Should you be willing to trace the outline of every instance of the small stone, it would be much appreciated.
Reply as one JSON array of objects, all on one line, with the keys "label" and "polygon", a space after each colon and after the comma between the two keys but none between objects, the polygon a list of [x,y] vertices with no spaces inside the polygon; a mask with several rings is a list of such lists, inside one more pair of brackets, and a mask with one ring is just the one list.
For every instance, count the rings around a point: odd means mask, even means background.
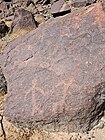
[{"label": "small stone", "polygon": [[22,8],[20,9],[18,9],[15,13],[13,22],[11,26],[12,31],[15,32],[16,32],[16,31],[21,29],[22,31],[22,29],[25,30],[31,30],[36,28],[36,23],[34,18],[32,14],[30,14],[32,13]]},{"label": "small stone", "polygon": [[44,21],[45,23],[44,16],[40,14],[36,14],[35,17],[35,21],[39,24],[44,23]]},{"label": "small stone", "polygon": [[62,7],[64,3],[64,0],[59,0],[55,2],[54,2],[51,7],[51,14],[54,14],[60,12],[60,10]]}]

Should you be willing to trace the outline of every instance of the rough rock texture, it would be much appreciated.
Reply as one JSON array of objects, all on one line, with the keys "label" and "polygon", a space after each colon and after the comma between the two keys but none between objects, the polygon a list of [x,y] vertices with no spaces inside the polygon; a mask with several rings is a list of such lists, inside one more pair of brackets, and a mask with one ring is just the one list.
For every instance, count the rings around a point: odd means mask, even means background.
[{"label": "rough rock texture", "polygon": [[16,11],[15,14],[13,22],[11,26],[13,26],[10,28],[14,31],[12,32],[17,32],[15,31],[23,29],[28,30],[35,29],[36,27],[36,23],[34,18],[30,12],[24,9],[20,9]]},{"label": "rough rock texture", "polygon": [[1,66],[0,68],[0,95],[3,95],[7,93],[7,83],[5,78],[2,72]]},{"label": "rough rock texture", "polygon": [[33,128],[33,127],[46,130],[63,131],[85,131],[91,129],[97,122],[103,114],[105,107],[105,36],[105,14],[100,4],[95,4],[94,6],[90,6],[86,11],[85,9],[54,20],[41,26],[33,32],[32,32],[9,43],[8,47],[5,48],[4,53],[1,59],[0,59],[6,79],[8,83],[8,96],[5,107],[5,112],[4,114],[8,120],[19,126]]}]

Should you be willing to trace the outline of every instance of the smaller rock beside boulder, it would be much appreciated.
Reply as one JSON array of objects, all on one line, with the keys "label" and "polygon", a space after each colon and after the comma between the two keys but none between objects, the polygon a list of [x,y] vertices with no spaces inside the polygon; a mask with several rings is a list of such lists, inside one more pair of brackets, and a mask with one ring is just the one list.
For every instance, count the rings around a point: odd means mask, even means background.
[{"label": "smaller rock beside boulder", "polygon": [[51,7],[51,13],[54,14],[59,12],[64,3],[64,0],[61,0],[54,2]]},{"label": "smaller rock beside boulder", "polygon": [[70,12],[71,11],[71,7],[70,9],[69,5],[66,4],[64,0],[59,0],[55,2],[54,2],[51,7],[51,14],[55,17],[63,15]]},{"label": "smaller rock beside boulder", "polygon": [[31,12],[28,11],[22,8],[20,9],[19,9],[15,12],[14,19],[11,26],[11,32],[16,32],[18,30],[22,29],[25,30],[23,29],[27,30],[31,30],[36,28],[36,23],[34,17]]},{"label": "smaller rock beside boulder", "polygon": [[9,27],[6,25],[4,21],[1,21],[0,24],[0,38],[4,37],[9,31]]}]

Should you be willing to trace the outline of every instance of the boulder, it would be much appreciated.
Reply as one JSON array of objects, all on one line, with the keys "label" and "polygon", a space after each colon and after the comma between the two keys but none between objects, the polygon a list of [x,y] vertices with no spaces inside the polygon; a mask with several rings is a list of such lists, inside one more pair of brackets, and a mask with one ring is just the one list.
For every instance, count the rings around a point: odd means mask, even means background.
[{"label": "boulder", "polygon": [[5,109],[4,114],[7,119],[11,122],[20,127],[24,127],[33,128],[52,131],[64,131],[68,132],[79,131],[86,131],[90,130],[93,126],[97,124],[100,119],[103,115],[105,108],[105,14],[101,5],[102,4],[98,3],[87,8],[67,15],[63,17],[60,17],[43,24],[35,30],[10,42],[4,50],[2,57],[0,58],[0,62],[2,66],[4,74],[8,83],[8,96],[5,105]]},{"label": "boulder", "polygon": [[26,30],[31,30],[36,28],[36,23],[34,18],[32,14],[30,14],[32,13],[22,8],[21,8],[19,9],[15,12],[15,13],[13,22],[11,26],[11,30],[14,32],[18,31],[19,30],[23,30],[21,29]]}]

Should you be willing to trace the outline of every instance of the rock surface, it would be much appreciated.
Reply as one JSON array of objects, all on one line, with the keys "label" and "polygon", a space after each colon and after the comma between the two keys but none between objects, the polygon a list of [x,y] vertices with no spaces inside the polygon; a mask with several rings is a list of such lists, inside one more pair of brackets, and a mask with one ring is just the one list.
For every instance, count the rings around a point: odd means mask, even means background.
[{"label": "rock surface", "polygon": [[[99,129],[91,130],[90,132],[86,133],[74,133],[58,132],[49,132],[51,133],[44,131],[36,131],[30,130],[26,128],[27,129],[16,128],[14,125],[7,121],[5,117],[3,117],[2,121],[3,127],[4,128],[2,129],[0,124],[0,140],[4,140],[4,137],[7,140],[15,140],[13,139],[18,140],[44,140],[42,139],[47,140],[105,140],[105,127],[101,129]],[[3,129],[4,129],[4,132],[6,133],[3,133]],[[105,125],[105,120],[104,123]]]},{"label": "rock surface", "polygon": [[8,47],[5,48],[3,56],[0,60],[3,68],[3,72],[5,76],[8,83],[8,96],[5,107],[5,112],[4,114],[8,120],[19,126],[46,130],[63,131],[84,131],[89,130],[98,122],[100,118],[103,114],[105,105],[105,37],[105,14],[100,3],[93,6],[91,6],[86,10],[79,11],[61,18],[54,20],[41,26],[33,32],[32,32],[9,43]]},{"label": "rock surface", "polygon": [[2,70],[0,66],[0,96],[6,94],[7,92],[7,83],[5,78],[2,72]]}]

